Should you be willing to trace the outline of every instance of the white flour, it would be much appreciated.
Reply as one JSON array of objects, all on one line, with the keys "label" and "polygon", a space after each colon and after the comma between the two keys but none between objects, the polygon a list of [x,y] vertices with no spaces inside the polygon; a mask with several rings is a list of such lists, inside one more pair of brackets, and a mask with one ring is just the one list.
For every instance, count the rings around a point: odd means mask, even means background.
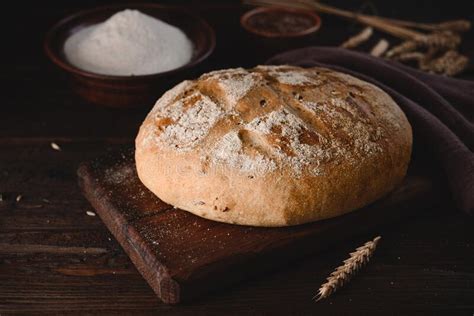
[{"label": "white flour", "polygon": [[90,26],[77,32],[67,39],[64,49],[67,59],[74,65],[84,70],[100,74],[126,76],[135,75],[144,75],[158,73],[174,69],[184,65],[192,58],[193,46],[191,42],[181,30],[164,22],[135,10],[128,9],[117,13],[102,23]]}]

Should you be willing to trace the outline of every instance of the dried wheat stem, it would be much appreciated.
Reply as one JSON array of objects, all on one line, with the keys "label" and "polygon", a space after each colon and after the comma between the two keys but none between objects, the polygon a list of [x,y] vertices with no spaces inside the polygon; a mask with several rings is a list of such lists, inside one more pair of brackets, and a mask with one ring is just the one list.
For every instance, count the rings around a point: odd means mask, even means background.
[{"label": "dried wheat stem", "polygon": [[359,269],[369,261],[374,252],[381,237],[377,236],[371,241],[366,242],[363,246],[357,248],[355,252],[350,253],[350,257],[344,261],[344,265],[340,266],[328,276],[326,283],[322,284],[317,293],[313,298],[317,301],[328,297],[347,282]]},{"label": "dried wheat stem", "polygon": [[353,48],[358,46],[362,43],[366,41],[372,36],[373,32],[373,28],[371,27],[367,27],[362,30],[362,31],[355,35],[351,37],[343,43],[340,46],[344,48]]},{"label": "dried wheat stem", "polygon": [[458,52],[453,50],[449,50],[440,56],[436,58],[430,58],[420,60],[419,64],[419,68],[425,71],[451,76],[455,75],[463,71],[466,67],[469,61],[467,57],[458,53]]},{"label": "dried wheat stem", "polygon": [[259,6],[274,6],[295,8],[302,9],[311,9],[323,13],[330,14],[349,19],[354,20],[398,37],[404,39],[417,39],[423,37],[424,34],[405,27],[392,24],[378,17],[374,16],[366,15],[340,9],[311,0],[298,0],[290,2],[283,0],[244,0],[244,3]]},{"label": "dried wheat stem", "polygon": [[429,34],[424,37],[417,40],[412,40],[406,41],[394,47],[386,53],[386,57],[395,59],[398,55],[414,51],[420,48],[425,48],[431,50],[435,53],[439,50],[452,50],[458,47],[461,41],[460,36],[449,31],[443,31],[445,32],[440,32]]},{"label": "dried wheat stem", "polygon": [[467,20],[454,20],[436,24],[422,23],[393,19],[362,14],[341,9],[312,0],[297,0],[290,2],[283,0],[244,0],[244,3],[253,5],[266,6],[273,6],[288,7],[300,9],[312,9],[322,13],[330,14],[357,21],[405,40],[430,41],[425,34],[409,28],[411,27],[431,31],[435,31],[436,33],[448,31],[455,32],[461,32],[468,31],[471,27],[471,22]]},{"label": "dried wheat stem", "polygon": [[427,35],[421,38],[416,41],[421,45],[428,47],[435,47],[449,49],[454,49],[458,47],[461,42],[461,38],[459,34],[448,31],[444,31],[440,32],[437,32]]},{"label": "dried wheat stem", "polygon": [[393,24],[400,26],[415,28],[428,31],[442,31],[444,30],[458,32],[465,32],[471,29],[471,22],[467,20],[456,20],[448,21],[440,23],[421,23],[409,21],[395,19],[389,18],[385,18],[379,17],[382,19]]},{"label": "dried wheat stem", "polygon": [[455,32],[466,32],[470,30],[472,26],[471,22],[468,20],[454,20],[452,21],[448,21],[437,24],[439,30],[447,30]]},{"label": "dried wheat stem", "polygon": [[386,54],[386,57],[391,58],[398,55],[405,53],[411,52],[417,49],[418,45],[415,41],[405,41],[389,50]]},{"label": "dried wheat stem", "polygon": [[389,46],[389,42],[385,39],[381,39],[372,49],[370,53],[371,55],[375,57],[379,57],[383,55],[387,50]]},{"label": "dried wheat stem", "polygon": [[[413,22],[362,14],[344,10],[312,0],[295,0],[290,2],[285,0],[242,0],[249,5],[287,7],[298,9],[313,10],[323,13],[330,14],[356,21],[404,40],[402,44],[394,47],[384,54],[386,58],[403,61],[414,60],[418,61],[418,69],[449,75],[456,74],[467,68],[468,58],[455,52],[462,40],[459,33],[471,29],[471,22],[466,20],[455,20],[434,24]],[[388,43],[380,42],[371,53],[376,56],[381,56],[388,47]],[[347,48],[356,46],[363,42],[364,36],[361,37],[357,39],[347,41],[341,45]],[[431,31],[428,35],[417,30]]]},{"label": "dried wheat stem", "polygon": [[401,61],[420,61],[426,58],[426,54],[421,52],[416,51],[414,52],[410,52],[402,53],[398,55],[394,58],[394,60]]}]

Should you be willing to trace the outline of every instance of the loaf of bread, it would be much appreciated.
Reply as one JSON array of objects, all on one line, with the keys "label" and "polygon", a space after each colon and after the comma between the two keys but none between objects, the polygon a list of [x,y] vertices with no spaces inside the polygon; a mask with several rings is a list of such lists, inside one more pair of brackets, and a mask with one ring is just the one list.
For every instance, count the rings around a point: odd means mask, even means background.
[{"label": "loaf of bread", "polygon": [[158,101],[143,123],[136,139],[136,165],[138,174],[143,184],[165,202],[207,219],[236,224],[273,227],[295,225],[333,217],[358,209],[384,196],[400,183],[405,176],[411,153],[412,130],[404,114],[391,97],[376,86],[342,73],[322,68],[306,69],[288,66],[259,66],[249,70],[240,68],[215,71],[203,75],[196,80],[182,82],[164,94]]}]

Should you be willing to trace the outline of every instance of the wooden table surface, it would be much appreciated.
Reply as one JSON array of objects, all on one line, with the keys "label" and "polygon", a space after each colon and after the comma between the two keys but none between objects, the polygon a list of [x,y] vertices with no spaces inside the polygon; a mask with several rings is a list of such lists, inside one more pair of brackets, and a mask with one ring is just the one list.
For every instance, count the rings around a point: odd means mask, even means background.
[{"label": "wooden table surface", "polygon": [[[139,125],[149,109],[115,110],[92,106],[77,98],[42,52],[42,40],[47,29],[60,18],[79,9],[94,6],[93,0],[67,7],[68,2],[39,1],[32,5],[22,3],[10,13],[5,11],[2,20],[8,30],[3,42],[7,44],[1,51],[1,67],[2,99],[0,121],[0,280],[0,315],[19,314],[158,314],[315,314],[319,313],[356,314],[474,314],[474,220],[458,212],[447,195],[437,207],[425,214],[373,232],[282,269],[183,305],[171,306],[161,303],[97,216],[89,216],[85,213],[92,210],[77,186],[76,169],[80,162],[131,143]],[[246,10],[235,4],[217,2],[203,5],[193,0],[192,4],[217,30],[217,48],[205,67],[209,69],[237,66],[249,66],[259,62],[238,24],[240,14]],[[354,248],[376,234],[381,234],[382,240],[372,262],[345,287],[327,300],[316,303],[310,300],[324,279]],[[412,1],[402,1],[388,5],[382,1],[373,1],[367,6],[384,15],[409,18],[415,14],[424,21],[464,17],[472,20],[474,9],[471,1],[456,6],[445,1],[433,6],[432,1],[420,1],[415,11]],[[323,16],[323,27],[313,44],[335,45],[357,30],[356,25]],[[474,37],[471,32],[463,49],[474,59]],[[53,141],[61,146],[62,151],[54,151],[49,145]],[[354,1],[351,7],[358,8],[362,2]],[[473,78],[471,71],[465,77]]]}]

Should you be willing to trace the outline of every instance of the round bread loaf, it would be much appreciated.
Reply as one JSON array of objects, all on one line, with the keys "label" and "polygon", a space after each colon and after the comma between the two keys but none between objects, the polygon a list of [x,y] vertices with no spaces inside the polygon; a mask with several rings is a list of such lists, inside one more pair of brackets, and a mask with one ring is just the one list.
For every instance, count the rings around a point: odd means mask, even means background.
[{"label": "round bread loaf", "polygon": [[289,226],[334,217],[362,207],[382,197],[400,183],[405,176],[411,153],[412,131],[405,115],[389,95],[373,85],[345,74],[322,68],[306,69],[288,66],[259,66],[249,70],[239,68],[210,72],[193,81],[184,81],[165,93],[158,101],[142,125],[136,140],[136,164],[138,175],[144,185],[166,203],[208,219],[235,224],[258,226]]}]

